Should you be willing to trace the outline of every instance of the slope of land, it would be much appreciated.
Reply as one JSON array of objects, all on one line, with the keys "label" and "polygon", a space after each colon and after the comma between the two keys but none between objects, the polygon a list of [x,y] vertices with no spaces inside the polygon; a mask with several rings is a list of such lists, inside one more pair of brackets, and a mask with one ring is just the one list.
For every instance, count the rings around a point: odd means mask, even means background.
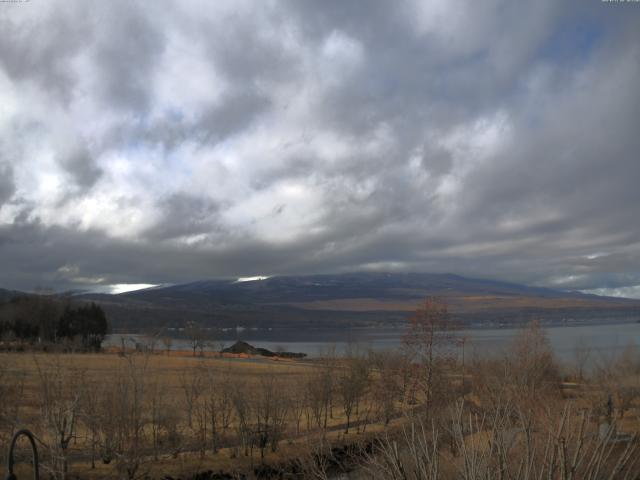
[{"label": "slope of land", "polygon": [[391,325],[404,320],[427,295],[446,297],[453,316],[466,323],[520,323],[535,319],[551,322],[579,321],[637,321],[640,317],[640,301],[620,298],[604,297],[490,280],[468,278],[450,274],[394,273],[355,273],[352,274],[273,277],[265,280],[244,282],[218,280],[197,282],[112,295],[82,295],[85,299],[99,302],[106,310],[116,327],[139,328],[162,325],[180,326],[191,320],[211,327],[235,327],[239,325],[251,328],[313,327],[332,328],[347,326]]}]

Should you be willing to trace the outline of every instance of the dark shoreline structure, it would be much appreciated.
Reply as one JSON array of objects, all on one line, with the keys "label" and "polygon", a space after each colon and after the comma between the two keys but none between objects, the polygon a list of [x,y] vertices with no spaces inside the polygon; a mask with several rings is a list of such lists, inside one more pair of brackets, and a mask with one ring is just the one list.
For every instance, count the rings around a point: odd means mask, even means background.
[{"label": "dark shoreline structure", "polygon": [[268,357],[294,358],[299,359],[308,356],[304,353],[284,352],[273,352],[267,349],[255,347],[244,341],[237,341],[236,343],[229,347],[222,350],[222,353],[244,354]]}]

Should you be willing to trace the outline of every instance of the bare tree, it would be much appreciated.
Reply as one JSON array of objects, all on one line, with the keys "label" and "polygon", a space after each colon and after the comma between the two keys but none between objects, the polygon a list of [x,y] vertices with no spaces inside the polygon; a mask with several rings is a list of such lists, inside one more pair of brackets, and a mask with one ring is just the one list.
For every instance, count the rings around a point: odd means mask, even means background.
[{"label": "bare tree", "polygon": [[308,376],[306,380],[307,394],[309,405],[309,410],[318,428],[320,428],[324,431],[327,427],[334,390],[334,377],[332,364],[328,362],[324,362]]},{"label": "bare tree", "polygon": [[165,351],[167,355],[169,355],[173,344],[173,340],[171,336],[169,336],[165,331],[165,333],[162,337],[162,342],[165,348]]},{"label": "bare tree", "polygon": [[545,332],[536,322],[518,332],[504,353],[474,358],[472,362],[472,374],[473,392],[485,407],[496,408],[506,401],[521,408],[539,410],[544,407],[550,408],[555,406],[552,402],[560,400],[559,369]]},{"label": "bare tree", "polygon": [[308,391],[303,384],[295,383],[289,387],[290,412],[296,427],[296,434],[299,435],[301,431],[301,425],[302,419],[309,406],[308,397]]},{"label": "bare tree", "polygon": [[457,339],[455,332],[459,327],[450,317],[446,301],[440,298],[428,297],[409,319],[409,327],[404,339],[404,343],[411,359],[419,364],[423,375],[416,375],[416,379],[424,397],[425,404],[429,407],[433,401],[434,387],[442,378],[440,376],[442,372],[440,367],[444,361],[451,360],[452,356],[452,349],[456,344]]},{"label": "bare tree", "polygon": [[189,428],[193,428],[193,423],[194,411],[200,398],[204,391],[205,385],[205,371],[203,365],[199,365],[195,368],[188,368],[184,370],[180,376],[180,385],[183,396],[184,403],[187,416],[187,421]]},{"label": "bare tree", "polygon": [[262,459],[264,456],[265,449],[269,446],[274,453],[276,451],[285,429],[289,404],[287,398],[283,393],[285,390],[283,383],[272,374],[268,374],[261,377],[259,384],[257,388],[254,410],[255,418],[255,430]]},{"label": "bare tree", "polygon": [[521,396],[532,399],[543,393],[558,390],[559,376],[559,369],[551,346],[545,331],[537,322],[532,322],[515,337],[511,346],[511,362],[514,368],[513,375],[510,382],[518,389]]},{"label": "bare tree", "polygon": [[253,452],[254,441],[251,422],[252,410],[253,405],[250,400],[250,395],[245,384],[238,382],[234,382],[232,393],[232,401],[236,418],[235,429],[240,443],[240,447],[244,451],[244,455],[252,458]]},{"label": "bare tree", "polygon": [[200,453],[201,458],[204,458],[208,445],[210,421],[210,414],[216,412],[211,410],[206,393],[206,387],[203,387],[201,396],[196,400],[195,407],[193,410],[195,420],[192,429],[195,434],[197,448]]},{"label": "bare tree", "polygon": [[158,329],[146,337],[146,346],[145,344],[146,349],[149,353],[154,354],[156,347],[160,342],[163,337],[164,329]]},{"label": "bare tree", "polygon": [[63,366],[58,357],[53,364],[41,365],[34,357],[39,381],[39,404],[41,419],[49,440],[48,449],[51,459],[51,474],[57,478],[66,479],[68,474],[68,451],[71,441],[76,437],[78,419],[80,412],[80,396],[83,373],[82,371]]},{"label": "bare tree", "polygon": [[179,408],[174,403],[172,399],[168,398],[165,391],[167,387],[156,380],[153,380],[147,387],[147,402],[149,417],[148,431],[150,432],[153,451],[154,460],[158,460],[159,454],[161,447],[166,447],[174,457],[179,453],[181,446],[181,438],[178,430],[179,418]]},{"label": "bare tree", "polygon": [[192,350],[194,358],[196,355],[196,353],[199,349],[201,356],[206,343],[206,333],[202,326],[194,322],[189,322],[184,330],[184,333]]},{"label": "bare tree", "polygon": [[230,425],[233,412],[232,391],[231,377],[228,371],[220,375],[215,374],[213,370],[208,371],[208,378],[205,397],[205,408],[207,409],[210,425],[211,445],[213,453],[217,453],[220,442],[220,437],[225,434]]},{"label": "bare tree", "polygon": [[104,384],[96,381],[92,381],[85,375],[82,379],[80,395],[80,419],[88,434],[91,456],[91,468],[95,469],[95,463],[100,434],[100,423],[102,420],[100,417],[100,399],[103,395]]},{"label": "bare tree", "polygon": [[145,426],[148,421],[147,411],[148,387],[148,356],[131,356],[125,358],[109,382],[110,388],[105,390],[101,404],[101,440],[103,451],[103,462],[110,463],[113,459],[119,476],[132,480],[145,474],[141,469],[147,462],[147,457],[145,453]]},{"label": "bare tree", "polygon": [[371,397],[375,407],[377,416],[382,419],[385,426],[387,426],[398,410],[396,406],[397,401],[403,397],[403,393],[401,384],[402,380],[402,375],[405,370],[403,360],[399,354],[394,352],[382,352],[376,354],[371,358],[376,371],[371,383]]},{"label": "bare tree", "polygon": [[345,434],[348,434],[351,420],[353,413],[358,411],[361,402],[368,388],[370,371],[368,359],[362,357],[357,355],[349,354],[343,361],[343,363],[337,373],[338,378],[337,383],[337,389],[341,400],[344,413],[346,417]]}]

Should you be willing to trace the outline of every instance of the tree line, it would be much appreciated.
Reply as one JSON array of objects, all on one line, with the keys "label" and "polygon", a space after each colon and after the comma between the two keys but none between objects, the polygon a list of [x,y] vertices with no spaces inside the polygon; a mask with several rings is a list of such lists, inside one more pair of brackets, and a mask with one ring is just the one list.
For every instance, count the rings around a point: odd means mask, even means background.
[{"label": "tree line", "polygon": [[99,350],[104,339],[109,329],[108,320],[102,308],[93,302],[89,303],[74,302],[67,298],[39,295],[14,296],[0,306],[0,338],[4,343],[35,344],[63,344],[76,347],[85,350]]}]

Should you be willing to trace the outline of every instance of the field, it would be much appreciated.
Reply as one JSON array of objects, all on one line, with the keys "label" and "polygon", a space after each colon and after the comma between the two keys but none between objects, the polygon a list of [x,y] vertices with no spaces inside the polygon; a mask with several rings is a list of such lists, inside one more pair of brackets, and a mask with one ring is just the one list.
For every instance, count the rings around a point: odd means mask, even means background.
[{"label": "field", "polygon": [[[142,474],[157,477],[165,475],[183,476],[203,470],[249,471],[258,463],[274,463],[303,456],[309,451],[309,440],[319,437],[332,442],[344,442],[347,418],[341,406],[321,403],[303,412],[302,407],[312,382],[321,381],[328,367],[326,363],[254,358],[226,358],[192,356],[183,351],[170,354],[75,354],[1,353],[0,358],[5,403],[2,414],[5,441],[10,430],[27,425],[38,437],[45,460],[55,469],[68,471],[83,478],[110,478],[129,475],[122,470],[136,468],[135,478]],[[376,430],[372,406],[358,400],[358,412],[351,413],[351,422],[357,425],[348,435],[353,436],[366,429],[371,433]],[[242,437],[256,434],[262,429],[265,444]],[[50,447],[66,435],[69,439],[68,446]],[[331,370],[340,369],[339,361],[334,359]],[[65,464],[55,465],[62,456]]]},{"label": "field", "polygon": [[[37,435],[43,471],[53,478],[193,478],[200,471],[226,472],[197,478],[327,478],[330,473],[349,471],[364,478],[403,478],[402,470],[416,472],[416,479],[494,478],[498,471],[511,471],[511,478],[597,478],[620,463],[620,479],[635,468],[630,460],[638,445],[635,435],[640,429],[640,355],[631,347],[620,357],[586,375],[577,353],[575,365],[557,365],[542,329],[535,325],[514,340],[506,356],[468,359],[466,366],[427,346],[443,341],[442,333],[429,337],[430,330],[413,330],[414,343],[404,351],[380,353],[352,351],[340,358],[330,355],[311,361],[208,355],[199,357],[187,352],[126,352],[62,354],[25,352],[0,353],[0,382],[3,401],[0,413],[0,433],[5,453],[7,440],[17,428],[27,427]],[[28,455],[22,443],[19,471],[28,475]],[[563,467],[580,473],[573,477],[559,474]],[[482,476],[459,473],[470,465]],[[528,475],[517,476],[526,465]]]}]

